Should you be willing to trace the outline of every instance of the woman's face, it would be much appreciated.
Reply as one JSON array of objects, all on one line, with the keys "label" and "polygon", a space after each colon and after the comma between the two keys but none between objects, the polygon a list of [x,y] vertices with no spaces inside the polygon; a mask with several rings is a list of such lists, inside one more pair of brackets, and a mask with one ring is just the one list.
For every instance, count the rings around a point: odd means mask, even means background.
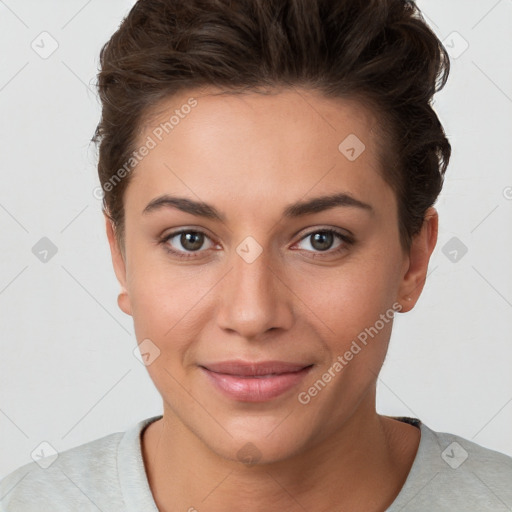
[{"label": "woman's face", "polygon": [[[400,245],[395,194],[380,176],[373,117],[360,105],[343,100],[332,100],[304,91],[288,91],[273,95],[228,95],[184,94],[166,103],[166,110],[144,127],[137,146],[140,158],[125,194],[125,260],[121,257],[107,222],[116,273],[127,294],[119,300],[122,310],[133,316],[137,343],[144,342],[148,372],[164,400],[164,416],[177,420],[215,452],[233,460],[245,456],[273,462],[305,450],[338,431],[350,418],[363,420],[374,413],[374,385],[386,353],[394,310],[411,308],[420,292],[429,257],[413,264]],[[249,364],[271,361],[292,364],[253,367]],[[319,201],[337,195],[337,201]]]}]

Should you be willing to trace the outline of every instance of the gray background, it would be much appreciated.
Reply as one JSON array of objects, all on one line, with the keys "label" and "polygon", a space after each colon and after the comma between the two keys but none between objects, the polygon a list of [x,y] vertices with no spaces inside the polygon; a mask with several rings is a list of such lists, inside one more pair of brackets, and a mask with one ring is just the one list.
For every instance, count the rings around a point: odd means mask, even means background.
[{"label": "gray background", "polygon": [[[133,2],[125,0],[52,0],[0,0],[0,142],[1,146],[0,229],[1,236],[0,297],[1,356],[0,361],[0,477],[28,461],[43,440],[60,451],[126,428],[141,419],[161,412],[161,400],[144,367],[132,353],[136,345],[131,318],[117,308],[118,285],[111,267],[100,202],[92,193],[97,185],[95,148],[89,142],[101,113],[94,89],[100,46],[110,37]],[[383,414],[416,416],[435,430],[455,433],[482,445],[512,455],[512,262],[512,65],[512,0],[431,0],[418,3],[431,26],[453,55],[451,76],[445,89],[436,97],[435,106],[454,149],[443,191],[436,205],[440,215],[439,241],[430,264],[430,273],[422,296],[413,312],[397,316],[390,350],[379,380],[378,409]],[[58,251],[42,260],[42,237],[48,238]]]}]

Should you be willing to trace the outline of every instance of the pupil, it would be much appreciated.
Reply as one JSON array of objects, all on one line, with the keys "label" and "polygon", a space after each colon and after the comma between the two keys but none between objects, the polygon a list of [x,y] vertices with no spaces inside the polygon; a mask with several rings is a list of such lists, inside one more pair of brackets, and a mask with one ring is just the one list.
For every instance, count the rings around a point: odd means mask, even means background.
[{"label": "pupil", "polygon": [[333,240],[333,234],[328,232],[321,232],[313,234],[313,238],[312,245],[315,249],[323,251],[328,249],[331,247]]},{"label": "pupil", "polygon": [[192,233],[182,233],[180,241],[183,247],[187,249],[192,251],[201,248],[203,242],[201,233]]}]

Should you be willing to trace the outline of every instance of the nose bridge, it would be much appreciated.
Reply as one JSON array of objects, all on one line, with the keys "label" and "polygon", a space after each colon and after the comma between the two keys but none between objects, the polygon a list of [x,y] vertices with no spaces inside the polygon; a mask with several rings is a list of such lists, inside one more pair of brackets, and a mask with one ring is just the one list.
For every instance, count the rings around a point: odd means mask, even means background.
[{"label": "nose bridge", "polygon": [[245,338],[255,338],[273,328],[288,328],[291,320],[291,312],[283,295],[282,284],[277,276],[268,253],[250,240],[240,244],[232,257],[232,269],[227,276],[222,288],[218,315],[219,327],[236,332]]}]

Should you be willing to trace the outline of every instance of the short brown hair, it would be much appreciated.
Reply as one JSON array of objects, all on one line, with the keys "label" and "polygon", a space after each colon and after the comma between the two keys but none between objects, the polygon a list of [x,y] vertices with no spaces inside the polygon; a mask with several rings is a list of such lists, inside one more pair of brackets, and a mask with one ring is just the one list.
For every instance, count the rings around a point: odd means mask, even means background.
[{"label": "short brown hair", "polygon": [[442,44],[426,23],[414,2],[407,0],[138,0],[101,51],[97,86],[102,104],[102,116],[92,140],[99,145],[98,173],[103,192],[103,209],[113,222],[118,240],[124,247],[124,217],[123,196],[132,172],[113,186],[106,186],[119,169],[129,161],[142,121],[155,105],[181,91],[211,85],[227,92],[252,92],[297,86],[321,93],[330,98],[356,98],[378,115],[381,140],[380,159],[383,179],[394,189],[397,198],[400,240],[404,249],[409,250],[413,236],[420,231],[427,209],[434,204],[441,190],[452,148],[431,105],[432,96],[445,85],[450,69],[449,57]]}]

